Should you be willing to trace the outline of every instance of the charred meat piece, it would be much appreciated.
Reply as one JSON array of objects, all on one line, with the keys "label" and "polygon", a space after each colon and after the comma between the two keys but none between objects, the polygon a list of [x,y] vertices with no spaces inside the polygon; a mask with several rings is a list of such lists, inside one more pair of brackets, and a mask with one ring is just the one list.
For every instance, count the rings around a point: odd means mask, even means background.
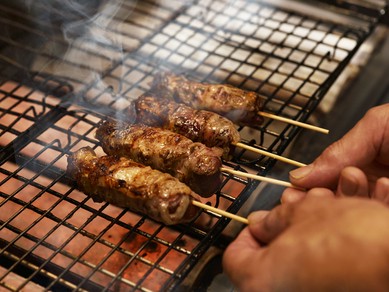
[{"label": "charred meat piece", "polygon": [[263,109],[264,101],[257,93],[250,91],[246,91],[230,85],[224,84],[208,84],[191,81],[183,77],[166,72],[161,72],[155,76],[152,85],[151,91],[160,97],[167,98],[180,102],[197,109],[202,109],[212,111],[222,115],[228,118],[236,124],[257,128],[263,123],[263,118],[256,113]]},{"label": "charred meat piece", "polygon": [[191,189],[200,195],[206,197],[211,196],[220,186],[222,179],[220,168],[222,164],[221,159],[221,150],[217,148],[211,148],[207,147],[201,143],[194,142],[182,135],[163,129],[141,125],[133,125],[106,120],[99,123],[96,133],[96,138],[101,142],[101,146],[107,154],[112,155],[125,156],[135,161],[149,166],[172,175],[188,185]]},{"label": "charred meat piece", "polygon": [[166,129],[185,136],[193,141],[202,143],[209,147],[218,147],[223,149],[223,159],[229,159],[233,150],[233,144],[239,142],[240,138],[239,133],[232,122],[226,118],[219,115],[213,112],[202,110],[197,110],[185,105],[181,103],[177,103],[173,101],[148,95],[144,95],[135,100],[135,107],[137,115],[137,122],[151,126]]},{"label": "charred meat piece", "polygon": [[170,175],[135,162],[123,157],[109,156],[97,157],[94,151],[89,147],[85,147],[80,149],[68,157],[68,166],[67,170],[69,174],[77,183],[78,188],[86,194],[91,196],[94,201],[99,202],[105,201],[124,208],[128,208],[133,211],[142,213],[157,221],[161,222],[168,225],[188,222],[194,219],[201,210],[190,202],[199,198],[190,188]]}]

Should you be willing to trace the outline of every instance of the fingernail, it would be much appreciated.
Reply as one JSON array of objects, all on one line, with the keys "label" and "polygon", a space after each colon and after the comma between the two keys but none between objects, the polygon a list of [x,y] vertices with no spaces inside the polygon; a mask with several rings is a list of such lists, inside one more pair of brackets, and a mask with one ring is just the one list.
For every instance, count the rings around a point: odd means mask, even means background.
[{"label": "fingernail", "polygon": [[340,181],[339,183],[340,187],[339,185],[342,194],[348,196],[353,196],[357,193],[358,187],[358,185],[353,176],[343,176]]},{"label": "fingernail", "polygon": [[285,204],[292,203],[302,200],[306,195],[306,193],[304,192],[298,192],[294,190],[290,191],[292,192],[287,192],[285,191],[281,198],[281,204]]},{"label": "fingernail", "polygon": [[289,173],[292,178],[297,179],[301,179],[307,176],[313,169],[313,165],[311,164],[309,164],[309,165],[298,168],[293,170]]},{"label": "fingernail", "polygon": [[388,202],[389,196],[389,179],[385,177],[381,177],[376,181],[376,185],[373,193],[374,197],[375,198],[383,202]]},{"label": "fingernail", "polygon": [[250,214],[249,214],[248,218],[249,224],[256,223],[260,222],[261,221],[267,216],[269,212],[267,211],[257,211]]}]

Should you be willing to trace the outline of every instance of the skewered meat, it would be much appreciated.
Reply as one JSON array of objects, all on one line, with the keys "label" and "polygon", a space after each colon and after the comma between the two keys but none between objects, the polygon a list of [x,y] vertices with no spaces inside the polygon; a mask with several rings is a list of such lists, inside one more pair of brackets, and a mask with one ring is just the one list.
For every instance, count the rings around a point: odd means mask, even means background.
[{"label": "skewered meat", "polygon": [[143,164],[148,165],[163,172],[169,173],[188,185],[191,189],[200,195],[207,197],[212,195],[220,186],[222,179],[220,168],[222,164],[221,159],[221,150],[217,148],[210,148],[200,143],[196,143],[185,137],[167,130],[141,125],[132,125],[106,120],[99,123],[96,133],[96,138],[101,142],[101,146],[107,154],[112,155],[124,156]]},{"label": "skewered meat", "polygon": [[201,210],[190,202],[199,198],[190,188],[170,175],[135,162],[123,157],[109,156],[97,157],[94,151],[89,147],[85,147],[80,149],[68,157],[68,172],[77,183],[78,188],[86,194],[91,196],[95,202],[100,202],[105,201],[124,208],[147,215],[155,220],[168,225],[192,221]]},{"label": "skewered meat", "polygon": [[236,124],[257,128],[263,123],[263,118],[256,113],[263,109],[264,101],[257,93],[250,91],[246,91],[227,84],[208,84],[191,81],[181,76],[177,76],[167,72],[163,72],[156,75],[152,84],[151,91],[159,97],[168,98],[185,104],[194,108],[207,110],[215,112],[227,117]]},{"label": "skewered meat", "polygon": [[239,142],[240,138],[239,133],[231,121],[213,112],[202,110],[196,110],[188,106],[169,100],[148,95],[144,95],[135,100],[135,107],[137,115],[137,122],[152,126],[170,130],[185,136],[193,141],[202,143],[209,147],[218,147],[223,149],[223,157],[228,160],[233,149],[232,144]]}]

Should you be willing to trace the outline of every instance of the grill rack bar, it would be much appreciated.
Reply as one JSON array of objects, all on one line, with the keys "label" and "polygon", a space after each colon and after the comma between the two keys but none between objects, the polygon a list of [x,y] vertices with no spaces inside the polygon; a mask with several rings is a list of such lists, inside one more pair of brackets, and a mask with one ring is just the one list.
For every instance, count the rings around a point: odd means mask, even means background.
[{"label": "grill rack bar", "polygon": [[[25,276],[29,281],[31,280],[35,282],[42,283],[49,283],[57,278],[56,274],[63,269],[50,262],[49,269],[50,272],[38,268],[40,264],[41,260],[31,256],[27,257],[27,260],[22,260],[17,255],[26,253],[14,246],[9,250],[4,251],[0,257],[2,260],[2,264],[6,267],[10,267],[17,262],[18,267],[13,271]],[[71,291],[75,287],[73,283],[81,281],[82,278],[80,276],[73,273],[70,273],[65,280],[63,277],[55,286],[54,289],[58,289],[62,291]],[[86,286],[87,291],[91,291],[102,290],[102,287],[93,282],[88,282],[89,286]],[[36,280],[30,275],[39,270],[39,274]],[[0,240],[0,247],[4,244],[0,238]],[[20,272],[18,272],[19,266],[23,266]],[[12,290],[12,287],[7,287],[6,284],[4,286],[10,290]],[[22,285],[27,285],[27,281]],[[79,291],[85,291],[84,289]]]}]

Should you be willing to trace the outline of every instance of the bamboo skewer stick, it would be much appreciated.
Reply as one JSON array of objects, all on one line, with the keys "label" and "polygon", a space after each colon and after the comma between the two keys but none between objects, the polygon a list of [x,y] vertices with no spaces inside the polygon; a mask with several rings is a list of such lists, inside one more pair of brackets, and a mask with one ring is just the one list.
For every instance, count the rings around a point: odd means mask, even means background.
[{"label": "bamboo skewer stick", "polygon": [[277,155],[254,147],[239,142],[232,144],[234,145],[241,148],[260,154],[276,159],[280,161],[294,165],[300,167],[306,166],[307,165],[300,162],[286,158],[282,156]]},{"label": "bamboo skewer stick", "polygon": [[283,186],[297,189],[301,190],[305,190],[301,188],[294,185],[289,182],[284,181],[272,178],[261,176],[244,172],[240,171],[238,171],[227,168],[222,167],[221,170],[222,171],[230,173],[235,175],[253,179],[257,180],[274,184]]},{"label": "bamboo skewer stick", "polygon": [[304,128],[316,131],[321,133],[328,134],[329,132],[329,130],[320,127],[297,121],[283,117],[279,116],[273,114],[260,111],[258,114],[265,117],[277,120],[291,124]]},{"label": "bamboo skewer stick", "polygon": [[210,211],[223,216],[240,222],[246,224],[248,224],[248,219],[234,214],[228,212],[205,204],[198,201],[193,200],[192,203],[194,205],[199,207]]}]

